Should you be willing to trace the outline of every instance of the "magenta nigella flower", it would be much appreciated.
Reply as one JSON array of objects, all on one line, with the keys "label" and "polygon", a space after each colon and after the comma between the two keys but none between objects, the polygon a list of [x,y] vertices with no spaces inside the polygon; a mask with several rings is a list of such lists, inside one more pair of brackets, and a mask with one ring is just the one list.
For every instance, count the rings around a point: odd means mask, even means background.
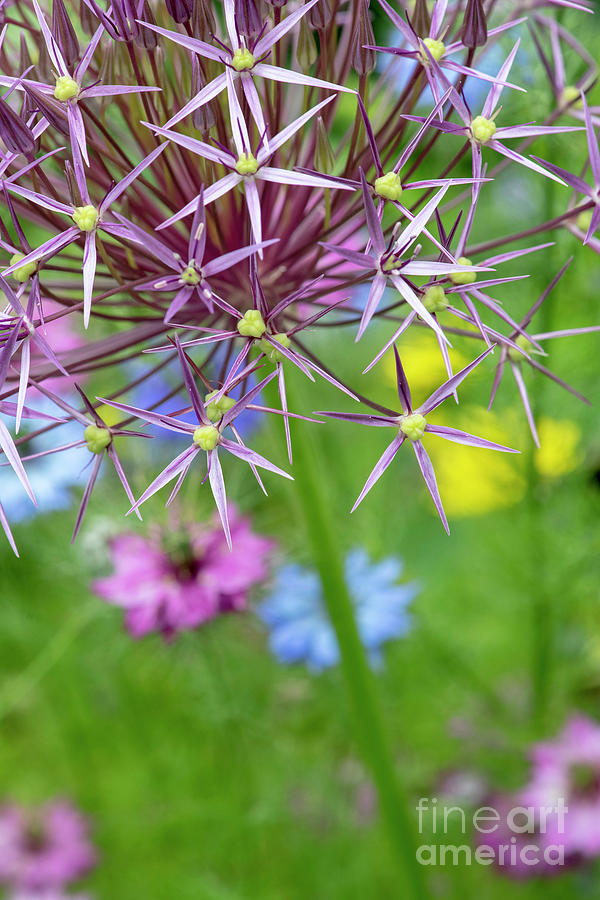
[{"label": "magenta nigella flower", "polygon": [[530,752],[532,767],[531,778],[527,786],[518,793],[524,804],[539,809],[544,806],[554,806],[562,797],[567,808],[564,819],[564,829],[558,815],[549,816],[545,839],[549,843],[559,843],[564,845],[566,859],[589,859],[600,855],[600,727],[598,723],[582,715],[576,714],[570,717],[556,738],[533,745]]},{"label": "magenta nigella flower", "polygon": [[456,389],[472,370],[491,352],[492,347],[485,351],[473,362],[445,382],[417,409],[413,408],[409,386],[396,347],[394,347],[396,366],[398,394],[403,412],[395,413],[389,410],[383,415],[325,412],[319,413],[324,416],[374,427],[392,427],[398,432],[374,467],[352,509],[352,513],[389,466],[407,438],[411,443],[424,479],[445,529],[449,534],[449,528],[440,497],[432,464],[421,440],[426,433],[433,434],[453,442],[512,453],[519,452],[506,447],[447,426],[430,425],[425,417],[456,392]]},{"label": "magenta nigella flower", "polygon": [[58,890],[78,879],[92,868],[96,861],[96,853],[89,839],[87,823],[78,811],[65,801],[54,801],[40,808],[29,810],[13,804],[0,808],[0,882],[23,892],[31,891]]},{"label": "magenta nigella flower", "polygon": [[126,627],[133,637],[138,638],[156,630],[168,640],[181,630],[195,629],[223,613],[246,610],[249,590],[267,575],[267,559],[274,543],[253,533],[248,519],[239,516],[235,509],[230,507],[228,514],[231,532],[232,546],[230,550],[222,530],[215,521],[208,525],[194,524],[184,529],[157,530],[148,538],[133,534],[122,534],[111,540],[110,548],[115,570],[114,575],[95,581],[93,590],[103,599],[126,610]]}]

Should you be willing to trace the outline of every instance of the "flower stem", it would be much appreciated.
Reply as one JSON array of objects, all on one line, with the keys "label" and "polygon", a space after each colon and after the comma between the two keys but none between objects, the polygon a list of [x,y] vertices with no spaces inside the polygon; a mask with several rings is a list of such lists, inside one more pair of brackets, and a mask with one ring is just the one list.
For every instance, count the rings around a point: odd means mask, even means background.
[{"label": "flower stem", "polygon": [[[543,486],[536,466],[535,447],[531,443],[527,461],[527,499],[532,570],[532,668],[531,672],[532,686],[532,709],[534,721],[537,727],[543,729],[548,710],[548,700],[551,694],[555,645],[555,611],[552,592],[546,576],[547,567],[546,508],[543,497]],[[538,377],[532,381],[532,407],[534,416],[537,422],[543,413],[546,379]],[[539,330],[543,332],[552,330],[552,320],[556,293],[551,291],[540,309],[538,317]],[[552,220],[555,203],[555,183],[550,181],[546,187],[545,199],[546,203],[545,218]]]},{"label": "flower stem", "polygon": [[[351,600],[348,591],[331,506],[327,503],[322,490],[319,459],[323,461],[324,455],[316,452],[316,436],[310,433],[304,421],[294,426],[294,474],[297,491],[316,565],[321,579],[324,599],[340,646],[342,670],[357,738],[366,763],[370,769],[378,794],[381,812],[393,847],[403,869],[403,896],[421,899],[428,896],[422,870],[416,858],[416,837],[408,808],[408,801],[398,781],[386,736],[374,678],[358,633]],[[299,407],[292,391],[288,389],[291,410]]]}]

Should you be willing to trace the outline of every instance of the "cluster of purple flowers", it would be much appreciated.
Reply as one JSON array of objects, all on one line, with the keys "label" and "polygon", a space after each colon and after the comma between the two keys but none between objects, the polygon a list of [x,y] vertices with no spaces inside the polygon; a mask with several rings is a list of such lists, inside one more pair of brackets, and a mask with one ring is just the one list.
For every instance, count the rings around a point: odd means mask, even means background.
[{"label": "cluster of purple flowers", "polygon": [[[544,340],[600,328],[586,323],[559,332],[530,333],[530,319],[547,297],[547,290],[519,322],[501,302],[502,285],[524,276],[497,275],[496,266],[550,246],[497,249],[565,225],[598,253],[600,166],[596,113],[585,96],[596,76],[596,62],[550,12],[559,6],[585,16],[592,11],[586,0],[526,0],[513,4],[472,0],[399,3],[375,0],[393,38],[389,46],[376,44],[370,0],[203,0],[156,3],[146,0],[81,1],[78,12],[63,0],[3,0],[0,11],[0,178],[3,199],[0,245],[5,257],[0,286],[6,304],[0,319],[0,404],[15,425],[13,432],[0,417],[0,446],[32,503],[37,501],[27,473],[27,460],[79,446],[89,453],[90,471],[75,524],[78,533],[105,457],[121,483],[130,513],[169,483],[171,503],[190,470],[201,469],[212,490],[227,542],[232,544],[222,459],[226,455],[246,464],[264,491],[259,469],[292,477],[244,443],[238,421],[246,410],[283,417],[289,461],[293,463],[289,419],[304,413],[287,409],[286,374],[293,368],[310,380],[320,377],[369,409],[364,413],[326,412],[325,416],[388,430],[393,437],[360,491],[356,507],[405,444],[409,444],[444,525],[448,527],[425,441],[431,437],[509,452],[508,448],[426,419],[488,355],[498,360],[492,398],[507,364],[511,367],[534,436],[538,440],[523,373],[530,366],[577,393],[538,361]],[[350,349],[353,323],[359,340],[376,319],[390,328],[374,364],[408,328],[432,329],[449,377],[425,402],[415,405],[397,353],[399,408],[391,410],[345,382],[310,349],[310,330],[333,327]],[[565,211],[528,229],[473,245],[470,238],[483,192],[507,164],[562,185]],[[553,109],[540,124],[511,122],[500,103],[523,87],[508,80],[519,51],[518,29],[530,27],[542,74],[550,83]],[[183,448],[136,500],[114,440],[133,442],[151,437],[146,422],[181,439]],[[576,174],[525,151],[540,136],[565,134],[588,149],[586,169]],[[162,395],[143,408],[131,404],[131,392],[161,369],[167,353],[180,363],[180,381],[167,414]],[[80,318],[88,333],[83,346],[67,350],[55,346],[46,325],[67,316]],[[447,348],[452,334],[464,334],[484,348],[460,373],[453,373]],[[31,454],[31,431],[18,435],[22,416],[38,417],[54,445]],[[515,34],[512,48],[493,76],[480,68],[482,54]],[[109,398],[86,396],[81,380],[90,373],[108,374]],[[438,141],[458,151],[441,171],[431,172],[432,151]],[[60,377],[73,380],[79,399],[71,402],[47,383]],[[484,102],[472,110],[464,92],[468,82],[487,86]],[[574,85],[567,81],[564,50],[585,66]],[[388,73],[398,67],[407,75],[401,92],[390,95]],[[131,382],[122,363],[137,356],[145,372]],[[279,399],[266,407],[258,396],[272,381]],[[69,421],[80,437],[60,443],[60,426]],[[12,548],[17,548],[0,498],[0,521]],[[428,115],[416,115],[418,103],[431,92],[434,101]],[[102,403],[116,408],[117,425],[102,416]],[[457,177],[463,157],[471,157],[470,177]],[[369,292],[363,309],[353,297],[360,284]],[[33,402],[40,392],[51,404],[41,409]]]},{"label": "cluster of purple flowers", "polygon": [[73,806],[64,801],[54,801],[38,808],[32,809],[13,804],[0,807],[0,883],[7,887],[11,900],[87,900],[83,895],[67,893],[68,887],[92,869],[96,862],[97,854],[89,839],[87,822]]}]

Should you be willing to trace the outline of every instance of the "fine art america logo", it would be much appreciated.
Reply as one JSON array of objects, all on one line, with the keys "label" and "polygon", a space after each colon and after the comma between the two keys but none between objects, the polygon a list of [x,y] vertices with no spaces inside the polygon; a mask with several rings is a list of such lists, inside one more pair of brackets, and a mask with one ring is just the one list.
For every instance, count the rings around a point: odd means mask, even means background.
[{"label": "fine art america logo", "polygon": [[424,866],[490,865],[494,864],[507,868],[564,865],[564,846],[559,840],[565,829],[565,816],[568,810],[563,798],[559,798],[553,806],[515,806],[501,811],[491,806],[482,806],[471,813],[459,806],[439,806],[436,798],[421,798],[416,808],[419,833],[438,836],[459,831],[462,835],[475,831],[474,846],[464,843],[421,843],[416,850],[417,861]]}]

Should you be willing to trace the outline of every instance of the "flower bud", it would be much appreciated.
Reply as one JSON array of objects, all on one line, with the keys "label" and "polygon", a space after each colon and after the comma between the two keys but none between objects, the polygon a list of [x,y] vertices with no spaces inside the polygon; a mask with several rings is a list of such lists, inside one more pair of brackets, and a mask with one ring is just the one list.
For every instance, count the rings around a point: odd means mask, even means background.
[{"label": "flower bud", "polygon": [[403,191],[400,177],[396,172],[391,171],[377,178],[374,183],[374,188],[376,195],[384,199],[396,202],[401,198]]},{"label": "flower bud", "polygon": [[475,140],[483,144],[490,140],[494,135],[497,129],[497,127],[493,119],[488,119],[480,115],[474,118],[471,123],[471,132]]},{"label": "flower bud", "polygon": [[168,12],[175,22],[181,24],[188,21],[191,18],[193,10],[193,0],[166,0],[165,4]]},{"label": "flower bud", "polygon": [[82,232],[92,232],[96,227],[99,215],[98,210],[92,204],[87,204],[75,208],[72,215],[73,220]]},{"label": "flower bud", "polygon": [[234,18],[237,31],[239,35],[249,39],[255,38],[260,32],[263,26],[263,21],[257,0],[235,0],[234,11]]},{"label": "flower bud", "polygon": [[424,436],[427,424],[425,417],[419,413],[413,413],[401,417],[399,424],[400,432],[413,441],[418,441]]},{"label": "flower bud", "polygon": [[261,338],[266,330],[266,326],[259,310],[255,309],[250,309],[245,312],[243,318],[237,322],[237,329],[240,335],[257,338]]},{"label": "flower bud", "polygon": [[256,61],[254,56],[247,48],[243,47],[244,48],[237,48],[233,55],[231,65],[238,72],[250,69],[255,65]]},{"label": "flower bud", "polygon": [[352,65],[359,76],[364,76],[372,72],[375,67],[376,58],[375,51],[367,48],[363,45],[373,45],[375,41],[369,11],[369,0],[361,0],[361,7],[359,15],[358,25],[354,39],[352,57]]},{"label": "flower bud", "polygon": [[254,175],[258,170],[258,163],[255,157],[250,153],[242,153],[239,157],[235,165],[236,172],[241,175]]},{"label": "flower bud", "polygon": [[[25,283],[34,274],[37,269],[38,265],[37,261],[33,261],[15,269],[12,274],[12,276],[18,283]],[[10,257],[9,264],[11,266],[18,264],[23,259],[25,258],[25,254],[17,252]]]},{"label": "flower bud", "polygon": [[[215,118],[212,106],[212,102],[208,102],[193,111],[191,119],[193,127],[206,136],[215,123]],[[206,84],[201,72],[197,56],[194,54],[192,61],[192,96],[195,96]]]},{"label": "flower bud", "polygon": [[225,413],[229,411],[234,406],[236,401],[233,398],[223,395],[216,401],[212,400],[219,392],[215,390],[205,396],[205,401],[208,405],[205,410],[207,416],[211,422],[219,422]]},{"label": "flower bud", "polygon": [[316,124],[316,139],[314,157],[315,168],[319,171],[328,174],[333,172],[335,161],[334,153],[330,143],[328,133],[321,116],[318,116]]},{"label": "flower bud", "polygon": [[210,40],[212,34],[216,33],[217,28],[211,3],[204,0],[196,0],[193,4],[192,23],[192,29],[195,37],[205,41]]},{"label": "flower bud", "polygon": [[465,46],[471,49],[484,45],[487,40],[487,23],[482,0],[468,0],[463,20],[463,23],[460,35],[462,41]]},{"label": "flower bud", "polygon": [[434,284],[427,288],[422,299],[423,304],[426,310],[431,313],[436,313],[444,311],[448,305],[448,301],[444,289],[441,285]]},{"label": "flower bud", "polygon": [[[139,47],[151,52],[156,49],[158,45],[158,34],[152,30],[138,23],[133,35],[134,43]],[[141,11],[138,15],[139,19],[155,26],[156,22],[147,2],[144,2]]]},{"label": "flower bud", "polygon": [[[477,272],[466,272],[452,272],[449,276],[451,281],[456,285],[466,285],[474,283],[477,278]],[[473,264],[471,260],[463,256],[458,258],[457,263],[462,266],[472,266]]]},{"label": "flower bud", "polygon": [[89,35],[92,35],[97,26],[93,16],[92,12],[84,0],[80,0],[79,7],[79,21],[84,32]]},{"label": "flower bud", "polygon": [[303,17],[300,22],[296,53],[297,60],[302,70],[306,72],[316,61],[318,54],[313,32],[306,21],[306,17]]},{"label": "flower bud", "polygon": [[531,341],[522,334],[518,334],[514,341],[514,342],[524,353],[518,352],[520,351],[512,347],[508,347],[508,357],[514,362],[522,362],[524,354],[531,355],[535,350],[534,346]]},{"label": "flower bud", "polygon": [[112,440],[111,434],[108,428],[91,424],[84,429],[84,439],[90,452],[96,455],[101,454],[110,444]]},{"label": "flower bud", "polygon": [[[260,348],[262,352],[271,362],[280,363],[286,359],[285,355],[263,338],[260,340]],[[272,340],[278,343],[286,350],[291,347],[291,341],[286,333],[279,333],[272,335]]]},{"label": "flower bud", "polygon": [[56,85],[54,91],[54,98],[62,102],[66,102],[77,97],[80,90],[80,86],[74,79],[67,75],[66,75],[56,77]]},{"label": "flower bud", "polygon": [[410,19],[410,23],[418,36],[423,38],[429,35],[431,24],[430,15],[427,6],[427,0],[415,0],[415,4],[413,13]]},{"label": "flower bud", "polygon": [[202,425],[195,429],[193,433],[193,443],[200,448],[208,452],[214,450],[218,443],[220,435],[218,429],[212,425]]},{"label": "flower bud", "polygon": [[51,26],[52,34],[69,68],[71,68],[78,62],[79,56],[79,46],[75,30],[70,20],[66,9],[63,0],[53,0],[52,7],[52,17]]},{"label": "flower bud", "polygon": [[34,107],[47,119],[51,126],[63,135],[69,135],[68,123],[65,109],[60,104],[53,100],[47,95],[43,94],[35,88],[24,82],[23,86]]},{"label": "flower bud", "polygon": [[310,10],[308,13],[308,20],[313,29],[323,30],[328,26],[332,17],[332,9],[330,0],[319,0]]},{"label": "flower bud", "polygon": [[30,129],[4,99],[0,98],[0,137],[8,150],[12,153],[21,153],[27,156],[33,154],[35,147],[35,140]]}]

